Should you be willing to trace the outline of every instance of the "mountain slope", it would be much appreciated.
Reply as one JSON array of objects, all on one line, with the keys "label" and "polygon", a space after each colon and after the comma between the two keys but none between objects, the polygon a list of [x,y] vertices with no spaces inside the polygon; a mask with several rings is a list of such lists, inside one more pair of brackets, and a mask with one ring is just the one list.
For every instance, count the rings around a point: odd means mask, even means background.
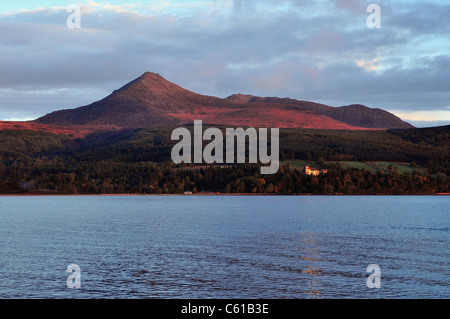
[{"label": "mountain slope", "polygon": [[117,90],[107,97],[97,102],[75,109],[56,111],[35,121],[38,123],[47,124],[74,125],[113,125],[121,127],[138,127],[169,124],[178,124],[177,120],[167,116],[167,113],[176,111],[181,108],[188,110],[192,109],[200,105],[215,105],[220,104],[221,99],[212,97],[202,96],[184,89],[166,80],[157,74],[146,72],[140,77]]},{"label": "mountain slope", "polygon": [[296,100],[287,98],[281,98],[271,97],[263,98],[250,95],[236,94],[226,98],[231,101],[241,103],[247,103],[264,104],[279,107],[277,108],[288,110],[293,110],[301,112],[311,112],[325,116],[354,127],[389,129],[413,128],[413,126],[403,121],[399,118],[391,113],[380,109],[374,109],[358,104],[339,107],[333,107],[313,102]]},{"label": "mountain slope", "polygon": [[349,105],[331,109],[324,114],[336,120],[344,122],[350,125],[359,126],[370,128],[391,128],[389,129],[398,128],[396,129],[405,128],[413,128],[413,126],[403,121],[393,114],[381,109],[372,109],[362,105]]},{"label": "mountain slope", "polygon": [[291,99],[267,98],[238,94],[233,95],[225,99],[194,93],[168,81],[158,74],[147,72],[138,78],[132,81],[105,98],[92,104],[74,109],[57,111],[40,118],[33,122],[41,124],[54,124],[67,126],[80,125],[94,126],[99,125],[103,126],[135,128],[163,125],[179,125],[191,123],[195,120],[201,120],[209,124],[261,127],[338,129],[372,129],[411,128],[412,126],[404,122],[390,113],[379,109],[373,109],[360,105],[352,105],[338,108],[316,103]]}]

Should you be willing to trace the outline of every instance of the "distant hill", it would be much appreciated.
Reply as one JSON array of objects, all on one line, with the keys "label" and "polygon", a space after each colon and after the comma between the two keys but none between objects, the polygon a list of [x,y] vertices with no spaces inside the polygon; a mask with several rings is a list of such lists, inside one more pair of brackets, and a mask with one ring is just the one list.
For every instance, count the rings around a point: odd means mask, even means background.
[{"label": "distant hill", "polygon": [[404,122],[399,118],[391,113],[377,108],[375,109],[369,108],[363,105],[349,105],[331,109],[324,113],[328,116],[339,121],[342,121],[350,125],[371,128],[412,128],[413,126],[408,123]]},{"label": "distant hill", "polygon": [[374,109],[361,105],[352,105],[340,107],[333,107],[316,103],[291,99],[274,97],[266,98],[240,94],[236,94],[224,99],[216,97],[197,94],[168,81],[158,74],[147,72],[141,76],[122,87],[103,99],[86,106],[53,112],[34,121],[34,123],[67,126],[88,126],[93,128],[97,126],[117,128],[137,128],[166,125],[179,125],[191,123],[195,120],[202,120],[208,124],[261,127],[334,129],[360,130],[365,129],[379,129],[412,128],[412,126],[390,113],[379,109]]}]

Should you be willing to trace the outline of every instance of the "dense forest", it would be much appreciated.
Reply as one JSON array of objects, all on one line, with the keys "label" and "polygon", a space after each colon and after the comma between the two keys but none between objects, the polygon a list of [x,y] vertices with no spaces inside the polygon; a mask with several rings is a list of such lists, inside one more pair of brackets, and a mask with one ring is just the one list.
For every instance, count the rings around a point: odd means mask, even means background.
[{"label": "dense forest", "polygon": [[[436,128],[378,131],[345,131],[298,129],[280,129],[280,160],[299,159],[308,160],[318,167],[328,169],[328,173],[316,177],[307,175],[300,170],[287,165],[280,167],[278,173],[271,175],[261,175],[257,164],[195,166],[175,165],[170,160],[170,151],[175,142],[169,139],[173,127],[166,127],[126,131],[97,133],[82,139],[75,139],[50,133],[27,131],[0,131],[0,194],[28,194],[33,193],[56,194],[174,194],[210,192],[219,193],[292,194],[346,194],[350,195],[371,194],[430,194],[450,192],[449,144],[450,126]],[[402,162],[421,169],[410,173],[400,172],[393,167],[388,170],[371,171],[358,168],[341,166],[335,161],[381,161]]]}]

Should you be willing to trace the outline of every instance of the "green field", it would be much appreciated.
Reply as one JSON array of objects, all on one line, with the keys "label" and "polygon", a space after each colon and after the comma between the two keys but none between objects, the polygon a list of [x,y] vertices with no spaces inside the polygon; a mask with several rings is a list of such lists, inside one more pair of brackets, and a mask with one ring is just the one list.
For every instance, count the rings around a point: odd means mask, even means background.
[{"label": "green field", "polygon": [[423,168],[415,167],[411,167],[410,164],[402,163],[403,164],[392,162],[371,162],[375,165],[376,165],[387,172],[392,164],[392,168],[397,170],[400,173],[408,173],[412,174],[414,172],[420,172],[425,170]]},{"label": "green field", "polygon": [[344,169],[348,168],[365,169],[372,172],[376,172],[377,170],[375,167],[369,164],[364,162],[348,161],[340,161],[336,162],[330,162],[340,164]]},{"label": "green field", "polygon": [[316,167],[314,163],[309,161],[295,159],[295,160],[280,161],[280,166],[284,166],[288,164],[291,169],[303,170],[307,165],[311,167]]},{"label": "green field", "polygon": [[340,162],[331,162],[340,164],[344,168],[348,168],[365,169],[372,172],[381,171],[388,172],[392,169],[402,174],[407,173],[411,174],[414,172],[424,172],[424,168],[417,167],[413,167],[408,163],[402,163],[381,161],[359,162],[344,161]]},{"label": "green field", "polygon": [[[360,169],[364,169],[370,172],[376,172],[378,171],[389,172],[390,168],[396,171],[401,174],[406,173],[412,174],[414,172],[423,172],[426,170],[421,167],[413,167],[408,163],[404,163],[381,161],[370,161],[366,162],[350,161],[330,161],[326,163],[340,164],[344,169],[351,168]],[[306,165],[316,168],[321,168],[319,164],[313,161],[309,161],[296,159],[294,160],[288,160],[279,162],[281,167],[288,164],[291,169],[303,170]]]}]

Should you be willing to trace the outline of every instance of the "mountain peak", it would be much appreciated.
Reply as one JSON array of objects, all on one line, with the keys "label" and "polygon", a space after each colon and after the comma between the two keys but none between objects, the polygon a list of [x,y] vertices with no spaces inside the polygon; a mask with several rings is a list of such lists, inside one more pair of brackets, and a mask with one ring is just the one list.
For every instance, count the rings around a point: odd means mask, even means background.
[{"label": "mountain peak", "polygon": [[146,80],[163,80],[168,81],[165,78],[158,73],[150,72],[148,71],[144,73],[137,79]]},{"label": "mountain peak", "polygon": [[151,72],[152,71],[148,71],[144,72],[142,76],[157,76],[162,77],[159,73]]},{"label": "mountain peak", "polygon": [[143,93],[144,92],[156,94],[167,94],[172,95],[186,90],[175,84],[167,80],[158,73],[148,72],[144,72],[141,76],[130,82],[125,85],[119,89],[114,91],[114,93],[125,92],[129,91],[133,94],[139,92]]}]

